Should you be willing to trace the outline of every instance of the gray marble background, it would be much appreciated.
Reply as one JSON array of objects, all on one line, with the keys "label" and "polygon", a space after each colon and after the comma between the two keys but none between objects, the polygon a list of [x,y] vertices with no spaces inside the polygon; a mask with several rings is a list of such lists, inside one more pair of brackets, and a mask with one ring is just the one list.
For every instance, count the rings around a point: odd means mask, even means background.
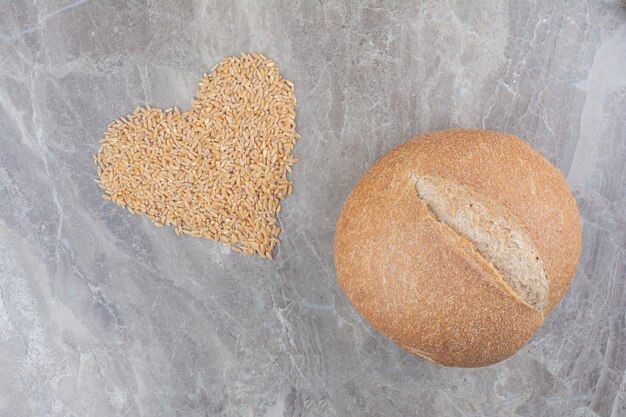
[{"label": "gray marble background", "polygon": [[[626,416],[626,5],[621,0],[367,1],[118,1],[0,0],[0,416]],[[354,312],[336,284],[332,259],[334,226],[342,202],[363,172],[387,150],[425,131],[458,126],[504,130],[521,136],[563,170],[576,195],[583,223],[584,243],[580,265],[570,290],[531,342],[507,362],[480,369],[447,369],[416,359],[376,333]],[[274,261],[241,255],[211,241],[176,236],[171,228],[155,228],[150,222],[100,198],[93,156],[108,122],[142,104],[187,107],[200,76],[224,56],[250,50],[262,51],[277,62],[286,78],[296,83],[298,130],[302,137],[295,150],[294,194],[286,199],[281,213],[282,241]]]}]

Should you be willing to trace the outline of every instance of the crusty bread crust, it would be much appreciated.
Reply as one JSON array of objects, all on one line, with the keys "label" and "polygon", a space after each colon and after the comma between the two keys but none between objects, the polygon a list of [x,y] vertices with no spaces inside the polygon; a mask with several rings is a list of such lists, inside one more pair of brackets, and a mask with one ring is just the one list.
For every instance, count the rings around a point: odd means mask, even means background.
[{"label": "crusty bread crust", "polygon": [[417,195],[412,178],[421,175],[437,176],[470,188],[512,212],[532,238],[542,260],[549,282],[547,313],[554,307],[568,287],[575,270],[581,248],[581,228],[575,201],[560,171],[522,141],[511,135],[490,131],[453,129],[426,134],[407,142],[382,157],[363,177],[346,200],[338,221],[335,242],[335,260],[338,282],[355,308],[377,329],[407,350],[442,365],[468,367],[488,365],[509,357],[526,343],[544,320],[541,313],[525,304],[501,283],[492,267],[482,259],[468,242],[430,216],[426,205]]}]

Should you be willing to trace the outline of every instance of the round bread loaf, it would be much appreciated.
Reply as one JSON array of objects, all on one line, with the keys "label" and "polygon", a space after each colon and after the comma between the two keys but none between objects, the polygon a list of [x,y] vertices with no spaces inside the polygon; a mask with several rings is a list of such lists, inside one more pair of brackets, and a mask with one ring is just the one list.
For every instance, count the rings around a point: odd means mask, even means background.
[{"label": "round bread loaf", "polygon": [[575,271],[581,249],[581,227],[575,200],[561,172],[524,142],[512,135],[491,131],[452,129],[427,134],[409,141],[386,154],[362,177],[345,202],[338,221],[335,240],[335,260],[338,282],[357,311],[378,330],[411,353],[445,366],[476,367],[491,364],[511,356],[529,340],[567,289]]}]

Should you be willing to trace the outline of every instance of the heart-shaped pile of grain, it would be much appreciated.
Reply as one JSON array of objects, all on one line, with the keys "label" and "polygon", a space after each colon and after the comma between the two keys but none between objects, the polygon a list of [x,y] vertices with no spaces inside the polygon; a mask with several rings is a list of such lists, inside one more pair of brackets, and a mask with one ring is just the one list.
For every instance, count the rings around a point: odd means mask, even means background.
[{"label": "heart-shaped pile of grain", "polygon": [[164,110],[149,107],[137,108],[133,114],[112,122],[101,141],[97,157],[99,183],[105,192],[103,197],[127,208],[130,212],[145,215],[158,225],[176,225],[176,232],[218,240],[250,255],[256,253],[269,258],[278,242],[279,228],[276,223],[276,215],[280,210],[280,201],[293,189],[287,175],[295,161],[291,152],[298,136],[295,130],[295,100],[293,83],[282,78],[273,62],[261,54],[254,53],[226,58],[201,80],[190,110],[183,112],[176,108]]}]

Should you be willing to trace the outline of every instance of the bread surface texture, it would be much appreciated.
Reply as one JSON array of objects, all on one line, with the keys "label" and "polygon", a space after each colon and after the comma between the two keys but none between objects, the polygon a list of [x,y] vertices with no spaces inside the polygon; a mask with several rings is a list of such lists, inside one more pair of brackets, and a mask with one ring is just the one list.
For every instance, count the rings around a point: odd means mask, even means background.
[{"label": "bread surface texture", "polygon": [[378,330],[408,351],[442,365],[464,367],[484,366],[508,358],[528,341],[567,289],[574,273],[581,249],[581,228],[575,201],[562,174],[541,155],[515,136],[491,131],[452,129],[427,134],[409,141],[389,152],[367,171],[347,198],[338,220],[335,241],[335,261],[338,282],[357,311]]}]

